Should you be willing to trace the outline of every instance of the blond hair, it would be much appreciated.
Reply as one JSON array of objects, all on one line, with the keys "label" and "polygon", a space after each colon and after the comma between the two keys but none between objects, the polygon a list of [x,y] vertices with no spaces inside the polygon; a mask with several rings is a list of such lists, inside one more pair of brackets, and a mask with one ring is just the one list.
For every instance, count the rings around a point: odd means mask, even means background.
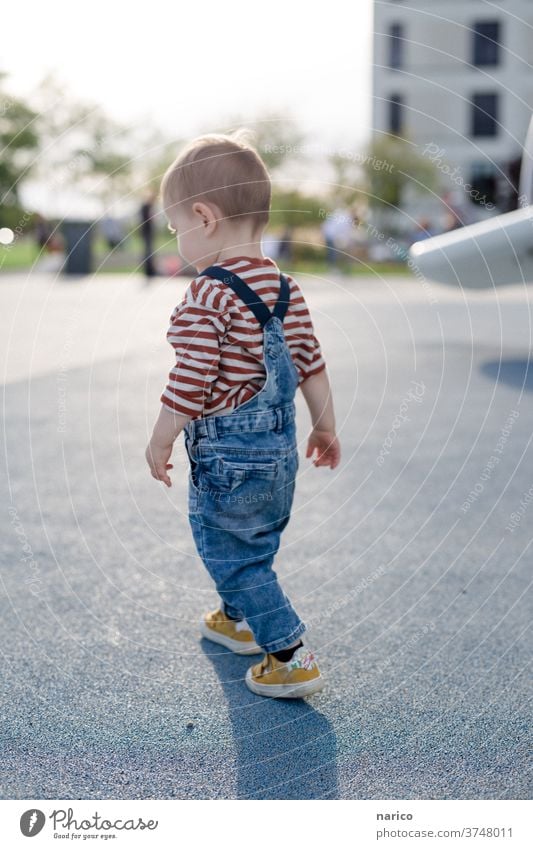
[{"label": "blond hair", "polygon": [[229,135],[217,134],[207,134],[194,139],[183,149],[164,174],[160,191],[163,206],[168,216],[181,203],[191,205],[196,201],[209,201],[217,205],[226,219],[252,218],[254,222],[254,232],[268,223],[271,198],[271,180],[265,165],[258,153],[248,142],[250,131],[240,129]]}]

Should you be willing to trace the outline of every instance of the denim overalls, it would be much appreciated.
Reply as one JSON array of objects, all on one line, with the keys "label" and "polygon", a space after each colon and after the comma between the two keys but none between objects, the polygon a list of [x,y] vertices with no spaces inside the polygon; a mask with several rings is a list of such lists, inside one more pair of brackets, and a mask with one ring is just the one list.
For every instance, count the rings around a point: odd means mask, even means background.
[{"label": "denim overalls", "polygon": [[222,609],[233,618],[246,620],[253,632],[256,642],[267,652],[280,650],[293,644],[306,629],[278,582],[272,563],[280,545],[280,536],[289,521],[298,466],[294,396],[300,380],[284,336],[282,323],[290,301],[290,287],[284,275],[280,275],[280,295],[272,313],[266,305],[241,278],[220,266],[210,266],[201,273],[226,283],[250,309],[263,329],[264,359],[266,382],[258,393],[229,414],[191,420],[184,430],[186,448],[190,464],[189,487],[189,519],[198,552],[213,580],[222,601]]}]

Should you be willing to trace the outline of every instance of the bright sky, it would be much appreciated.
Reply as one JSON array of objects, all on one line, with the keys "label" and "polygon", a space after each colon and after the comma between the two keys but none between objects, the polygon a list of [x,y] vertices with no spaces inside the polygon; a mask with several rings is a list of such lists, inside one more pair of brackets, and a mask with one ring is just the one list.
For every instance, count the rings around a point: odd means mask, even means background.
[{"label": "bright sky", "polygon": [[122,3],[100,0],[81,5],[70,0],[25,0],[22,6],[13,3],[5,4],[2,13],[2,46],[0,54],[0,70],[8,72],[7,90],[27,94],[48,70],[54,69],[74,94],[102,103],[118,119],[125,122],[149,119],[179,137],[209,130],[211,125],[238,114],[251,121],[265,111],[290,112],[315,143],[329,145],[364,142],[370,130],[370,98],[372,39],[372,0],[330,0],[326,3],[273,0],[256,6],[249,0],[233,0],[228,3],[199,0],[187,3],[172,3],[161,0],[139,3]]}]

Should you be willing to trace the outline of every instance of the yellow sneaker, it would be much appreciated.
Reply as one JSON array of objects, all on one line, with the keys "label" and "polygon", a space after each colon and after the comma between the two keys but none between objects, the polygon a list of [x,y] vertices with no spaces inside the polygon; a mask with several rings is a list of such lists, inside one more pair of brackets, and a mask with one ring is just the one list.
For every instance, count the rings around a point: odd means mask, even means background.
[{"label": "yellow sneaker", "polygon": [[248,669],[245,679],[245,683],[252,692],[264,696],[283,698],[299,698],[307,696],[319,691],[323,688],[324,682],[319,670],[315,657],[311,651],[304,646],[300,646],[295,652],[291,660],[284,663],[271,654],[266,654],[262,661]]},{"label": "yellow sneaker", "polygon": [[246,620],[238,621],[228,618],[222,610],[218,609],[205,614],[200,623],[201,635],[212,641],[222,645],[236,653],[244,655],[257,654],[263,651],[256,643],[254,636]]}]

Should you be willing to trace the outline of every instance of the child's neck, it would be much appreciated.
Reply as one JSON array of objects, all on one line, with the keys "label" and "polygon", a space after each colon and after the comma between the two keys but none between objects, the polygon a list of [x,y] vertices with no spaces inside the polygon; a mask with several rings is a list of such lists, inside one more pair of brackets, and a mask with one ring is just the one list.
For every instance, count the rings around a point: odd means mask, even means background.
[{"label": "child's neck", "polygon": [[215,262],[219,263],[226,259],[238,256],[243,256],[261,259],[265,258],[262,251],[261,240],[260,238],[251,239],[232,237],[231,247],[223,248],[217,253]]}]

